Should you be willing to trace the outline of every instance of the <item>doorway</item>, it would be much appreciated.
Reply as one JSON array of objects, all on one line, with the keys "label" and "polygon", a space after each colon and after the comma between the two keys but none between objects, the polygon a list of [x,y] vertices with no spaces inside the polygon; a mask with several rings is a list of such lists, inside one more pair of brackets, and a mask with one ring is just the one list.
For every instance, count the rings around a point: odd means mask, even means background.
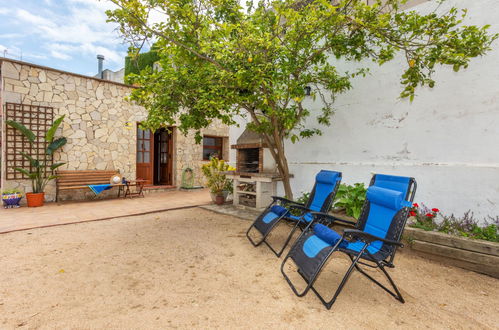
[{"label": "doorway", "polygon": [[165,128],[161,128],[154,133],[154,151],[155,149],[154,158],[154,178],[153,183],[156,185],[172,185],[172,136],[170,131]]},{"label": "doorway", "polygon": [[136,175],[137,179],[144,179],[146,185],[173,185],[172,177],[173,161],[173,142],[171,129],[163,128],[158,129],[153,133],[149,130],[143,130],[137,125],[137,156]]}]

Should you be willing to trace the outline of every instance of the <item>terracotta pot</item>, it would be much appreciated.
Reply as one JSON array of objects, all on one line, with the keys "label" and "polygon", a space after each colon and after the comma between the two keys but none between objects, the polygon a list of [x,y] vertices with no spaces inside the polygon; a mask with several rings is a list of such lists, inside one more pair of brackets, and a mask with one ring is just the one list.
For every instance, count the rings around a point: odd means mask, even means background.
[{"label": "terracotta pot", "polygon": [[[230,191],[225,190],[223,191],[222,191],[225,201],[230,193]],[[210,195],[213,202],[216,202],[216,199],[217,193],[214,193],[210,192]]]},{"label": "terracotta pot", "polygon": [[27,206],[30,207],[39,207],[44,205],[44,192],[40,193],[26,193]]},{"label": "terracotta pot", "polygon": [[225,199],[224,195],[217,195],[215,200],[215,204],[220,205],[224,204],[225,200]]}]

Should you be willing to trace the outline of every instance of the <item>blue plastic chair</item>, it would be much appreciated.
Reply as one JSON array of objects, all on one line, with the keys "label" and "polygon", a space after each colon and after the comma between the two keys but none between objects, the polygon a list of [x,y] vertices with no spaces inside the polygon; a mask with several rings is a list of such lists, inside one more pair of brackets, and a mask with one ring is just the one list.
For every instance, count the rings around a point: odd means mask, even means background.
[{"label": "blue plastic chair", "polygon": [[[355,229],[345,229],[342,235],[324,225],[337,223],[339,219],[324,213],[313,213],[316,223],[303,232],[284,259],[281,268],[281,272],[292,289],[297,296],[304,296],[310,289],[314,292],[325,306],[329,310],[341,292],[351,273],[355,269],[389,293],[403,304],[404,300],[394,282],[384,267],[394,268],[393,262],[397,247],[403,246],[400,242],[416,190],[416,182],[413,178],[378,174],[373,176],[371,183],[367,191],[365,203]],[[347,254],[352,262],[331,300],[326,301],[313,285],[325,264],[332,254],[337,251]],[[290,259],[295,263],[298,272],[306,283],[305,289],[300,293],[284,271],[286,263]],[[373,278],[362,269],[360,265],[379,269],[386,277],[394,291],[391,290]]]},{"label": "blue plastic chair", "polygon": [[[272,196],[273,200],[271,204],[260,214],[249,228],[246,234],[247,238],[255,247],[265,243],[278,258],[281,255],[291,239],[297,228],[304,230],[312,224],[313,220],[312,212],[328,212],[331,207],[342,178],[341,172],[322,170],[316,176],[316,180],[308,201],[305,205],[287,199],[282,197]],[[293,222],[293,226],[281,249],[278,251],[272,247],[266,239],[272,231],[282,220]],[[258,242],[252,239],[250,235],[253,229],[262,236]],[[294,216],[291,212],[296,213]]]}]

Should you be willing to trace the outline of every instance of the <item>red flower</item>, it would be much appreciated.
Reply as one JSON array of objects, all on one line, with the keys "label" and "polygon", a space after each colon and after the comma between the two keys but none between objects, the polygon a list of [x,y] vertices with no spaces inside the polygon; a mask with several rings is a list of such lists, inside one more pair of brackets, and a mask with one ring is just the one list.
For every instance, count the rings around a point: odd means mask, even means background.
[{"label": "red flower", "polygon": [[435,217],[435,215],[431,213],[427,213],[426,216],[427,217],[431,218]]},{"label": "red flower", "polygon": [[409,212],[410,216],[416,216],[416,212],[415,211],[411,211]]},{"label": "red flower", "polygon": [[413,203],[413,207],[419,208],[419,207],[418,203]]},{"label": "red flower", "polygon": [[439,212],[439,209],[437,208],[432,208],[432,211],[436,213],[437,212]]}]

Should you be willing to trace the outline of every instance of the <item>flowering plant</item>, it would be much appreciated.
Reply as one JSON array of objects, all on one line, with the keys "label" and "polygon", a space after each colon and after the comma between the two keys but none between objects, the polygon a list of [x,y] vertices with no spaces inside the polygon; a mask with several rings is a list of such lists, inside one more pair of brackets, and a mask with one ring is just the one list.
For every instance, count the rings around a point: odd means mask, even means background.
[{"label": "flowering plant", "polygon": [[[459,236],[467,237],[475,239],[480,239],[495,242],[499,242],[499,217],[488,217],[488,219],[484,219],[483,224],[480,224],[474,217],[473,212],[468,211],[461,217],[457,217],[452,214],[449,216],[441,214],[439,208],[434,208],[430,209],[423,205],[419,206],[416,202],[409,212],[413,219],[409,226],[422,229],[428,231],[436,231]],[[436,221],[437,215],[439,216],[440,220]]]},{"label": "flowering plant", "polygon": [[207,185],[211,192],[215,194],[220,194],[224,191],[228,191],[232,192],[232,180],[228,179],[224,172],[229,171],[235,171],[235,168],[226,163],[224,160],[220,160],[216,157],[212,157],[209,163],[202,165],[202,171],[205,176],[207,180]]},{"label": "flowering plant", "polygon": [[436,218],[440,211],[438,208],[433,208],[431,209],[422,204],[421,207],[418,203],[414,203],[412,207],[409,212],[410,216],[415,218],[415,221],[411,225],[414,227],[420,228],[426,230],[434,230],[436,226],[435,218]]}]

